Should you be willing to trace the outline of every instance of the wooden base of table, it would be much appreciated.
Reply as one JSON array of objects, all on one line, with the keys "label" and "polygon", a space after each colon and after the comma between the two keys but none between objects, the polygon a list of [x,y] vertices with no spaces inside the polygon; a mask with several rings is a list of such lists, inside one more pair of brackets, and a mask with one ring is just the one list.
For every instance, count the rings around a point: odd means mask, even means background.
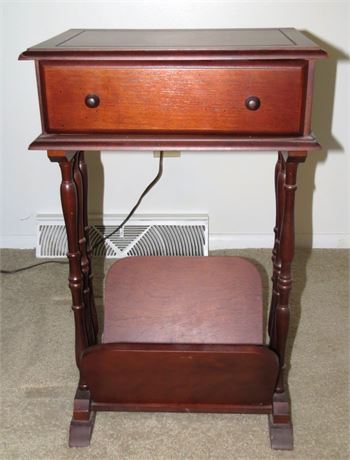
[{"label": "wooden base of table", "polygon": [[293,429],[291,421],[290,401],[287,392],[279,393],[275,392],[273,396],[272,410],[272,414],[269,415],[269,429],[271,445],[272,449],[289,450],[293,450]]},{"label": "wooden base of table", "polygon": [[77,421],[72,419],[70,426],[69,435],[69,447],[89,447],[95,421],[95,417],[96,413],[91,411],[91,418],[87,421]]},{"label": "wooden base of table", "polygon": [[94,425],[96,412],[91,409],[91,401],[90,392],[86,389],[77,388],[74,400],[74,409],[69,432],[69,447],[86,447],[89,445]]},{"label": "wooden base of table", "polygon": [[271,446],[272,449],[281,450],[293,450],[293,429],[291,423],[281,424],[277,424],[273,423],[273,418],[271,414],[269,416],[269,431]]},{"label": "wooden base of table", "polygon": [[177,403],[172,405],[147,404],[141,404],[135,403],[123,404],[93,403],[88,396],[84,403],[90,407],[89,416],[89,420],[75,420],[73,416],[70,426],[69,437],[69,447],[89,447],[95,421],[96,411],[125,411],[148,412],[158,412],[215,413],[243,413],[268,414],[269,430],[270,440],[272,449],[281,450],[293,450],[293,429],[291,423],[274,423],[273,418],[271,405],[255,405],[242,406],[218,405],[194,405]]},{"label": "wooden base of table", "polygon": [[269,430],[270,440],[272,449],[281,450],[293,450],[293,429],[291,423],[273,423],[273,418],[270,405],[265,406],[259,405],[255,406],[251,405],[238,407],[239,406],[219,405],[216,406],[212,405],[198,407],[197,405],[181,404],[168,405],[164,406],[156,404],[118,404],[92,403],[89,399],[86,403],[92,406],[88,420],[76,420],[72,419],[70,426],[69,437],[69,447],[89,447],[95,421],[96,411],[126,411],[149,412],[180,412],[193,413],[197,412],[214,413],[269,413]]},{"label": "wooden base of table", "polygon": [[279,361],[276,353],[263,343],[262,301],[260,277],[255,267],[246,260],[236,257],[139,257],[120,260],[110,268],[105,285],[105,326],[102,344],[89,347],[83,351],[80,361],[81,378],[88,390],[77,392],[70,436],[70,446],[89,445],[93,424],[95,411],[152,411],[274,414],[274,423],[270,425],[272,448],[286,448],[291,431],[283,419],[284,403],[274,396],[279,369]]}]

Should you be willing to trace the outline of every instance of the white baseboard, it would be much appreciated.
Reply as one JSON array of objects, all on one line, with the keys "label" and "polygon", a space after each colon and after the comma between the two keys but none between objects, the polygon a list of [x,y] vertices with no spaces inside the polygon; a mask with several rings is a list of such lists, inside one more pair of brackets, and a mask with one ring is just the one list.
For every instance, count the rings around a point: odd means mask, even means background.
[{"label": "white baseboard", "polygon": [[271,248],[273,244],[273,234],[209,234],[209,250],[230,249],[255,248]]},{"label": "white baseboard", "polygon": [[[209,249],[213,250],[220,249],[263,248],[271,248],[273,243],[273,236],[270,232],[269,234],[211,234],[209,237]],[[296,245],[302,247],[310,247],[311,243],[313,248],[350,248],[350,234],[296,234]],[[28,249],[32,249],[36,247],[36,235],[14,235],[12,236],[3,236],[0,240],[0,248]]]},{"label": "white baseboard", "polygon": [[2,248],[17,249],[35,249],[37,236],[35,235],[12,235],[10,236],[1,236],[0,239],[0,247]]},{"label": "white baseboard", "polygon": [[321,248],[344,249],[350,249],[350,234],[343,233],[345,234],[296,234],[296,245],[299,247],[306,247]]},{"label": "white baseboard", "polygon": [[[228,249],[259,248],[272,248],[274,236],[271,232],[267,234],[209,234],[209,250]],[[350,234],[296,234],[296,246],[299,247],[328,248],[350,248]]]}]

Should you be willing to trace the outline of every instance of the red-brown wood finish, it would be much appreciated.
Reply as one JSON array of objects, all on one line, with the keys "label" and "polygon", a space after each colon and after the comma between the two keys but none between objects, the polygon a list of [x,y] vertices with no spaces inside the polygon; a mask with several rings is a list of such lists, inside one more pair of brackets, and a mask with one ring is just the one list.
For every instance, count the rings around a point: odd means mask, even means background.
[{"label": "red-brown wood finish", "polygon": [[75,395],[73,409],[73,417],[70,425],[69,436],[69,447],[85,447],[89,445],[95,420],[96,411],[91,410],[91,404],[90,391],[86,388],[78,388]]},{"label": "red-brown wood finish", "polygon": [[20,55],[20,59],[60,59],[103,60],[107,59],[141,61],[150,59],[165,60],[176,60],[186,58],[192,60],[213,60],[224,59],[229,60],[254,59],[296,59],[300,57],[308,59],[325,58],[326,54],[319,46],[303,34],[292,28],[272,29],[188,29],[138,30],[72,29],[28,49]]},{"label": "red-brown wood finish", "polygon": [[291,272],[291,265],[294,254],[294,205],[295,193],[297,188],[296,181],[297,168],[299,163],[305,161],[307,152],[299,152],[298,156],[286,152],[282,152],[284,173],[283,178],[283,192],[284,196],[283,203],[283,213],[280,219],[280,231],[279,246],[277,254],[278,267],[277,290],[278,293],[275,311],[275,329],[274,334],[276,337],[275,347],[280,359],[280,364],[281,368],[278,383],[276,389],[277,393],[283,393],[285,389],[283,378],[285,349],[289,324],[289,297],[292,283]]},{"label": "red-brown wood finish", "polygon": [[275,351],[279,357],[280,367],[279,376],[273,400],[272,413],[269,419],[270,436],[272,444],[279,449],[286,449],[291,448],[293,441],[289,395],[284,373],[285,367],[285,350],[288,333],[290,312],[289,303],[289,296],[292,284],[291,271],[291,264],[294,253],[294,198],[296,190],[296,176],[298,164],[305,161],[307,152],[300,151],[296,154],[291,152],[279,152],[275,172],[276,213],[275,238],[272,259],[273,263],[272,290],[272,296],[270,308],[268,329],[270,338],[270,348]]},{"label": "red-brown wood finish", "polygon": [[[45,110],[47,122],[47,132],[77,133],[100,132],[204,132],[223,133],[278,134],[289,135],[302,134],[302,111],[305,83],[305,61],[287,62],[273,63],[264,62],[251,64],[237,64],[233,67],[195,67],[186,65],[166,66],[121,67],[101,65],[58,65],[46,64],[42,66],[41,76],[45,94]],[[260,99],[260,107],[256,110],[249,110],[246,106],[246,100],[252,96]],[[91,94],[97,96],[100,102],[96,108],[91,108],[85,104],[85,98]]]},{"label": "red-brown wood finish", "polygon": [[85,277],[87,277],[86,284],[86,289],[88,293],[88,301],[91,318],[94,337],[97,341],[98,327],[98,323],[95,302],[93,288],[92,258],[92,248],[90,242],[89,235],[88,212],[88,172],[84,152],[80,150],[78,160],[78,168],[79,168],[82,180],[82,200],[81,204],[83,217],[82,218],[84,230],[84,234],[86,249],[86,253],[88,261]]},{"label": "red-brown wood finish", "polygon": [[262,303],[262,292],[260,276],[256,268],[250,262],[240,258],[218,257],[138,257],[124,259],[115,263],[109,271],[105,284],[105,308],[104,312],[105,324],[102,342],[158,343],[247,344],[263,344]]},{"label": "red-brown wood finish", "polygon": [[62,151],[49,151],[48,156],[51,161],[58,162],[61,170],[62,180],[60,190],[63,213],[66,227],[68,242],[68,251],[67,255],[70,269],[68,281],[72,296],[72,308],[74,313],[75,325],[75,340],[76,362],[79,368],[81,352],[89,345],[88,329],[88,324],[86,312],[86,307],[84,303],[83,284],[83,275],[81,267],[81,254],[79,244],[79,232],[78,228],[79,222],[79,205],[77,187],[74,178],[74,166],[76,155],[71,153],[67,155]]},{"label": "red-brown wood finish", "polygon": [[87,254],[87,241],[85,236],[84,213],[84,202],[83,179],[79,165],[81,152],[78,152],[75,156],[73,162],[73,175],[76,188],[78,212],[77,219],[77,228],[80,259],[82,278],[82,284],[83,300],[85,309],[86,325],[86,333],[89,346],[96,344],[97,339],[92,319],[92,305],[90,305],[91,300],[90,291],[89,275],[90,273],[90,261]]},{"label": "red-brown wood finish", "polygon": [[[20,59],[35,59],[43,133],[29,147],[33,150],[47,150],[50,160],[59,163],[62,175],[61,198],[68,239],[69,278],[75,322],[75,349],[80,376],[74,403],[69,439],[69,446],[87,446],[90,442],[96,411],[111,410],[268,413],[271,447],[278,449],[292,449],[293,439],[288,383],[284,372],[290,308],[291,270],[294,248],[294,202],[297,166],[305,160],[307,153],[320,147],[311,130],[311,113],[315,60],[327,56],[320,47],[295,29],[166,30],[95,30],[73,29],[29,49],[20,55]],[[268,325],[269,345],[262,341],[262,306],[261,283],[254,266],[239,258],[141,258],[117,262],[111,268],[106,280],[105,325],[102,345],[97,340],[98,328],[92,281],[91,248],[88,238],[87,200],[88,182],[84,150],[126,150],[257,151],[278,150],[278,158],[275,170],[276,218],[274,230],[272,293]]]},{"label": "red-brown wood finish", "polygon": [[272,253],[273,270],[272,281],[272,291],[270,308],[268,326],[268,330],[270,338],[270,346],[275,347],[276,338],[275,335],[275,313],[278,297],[277,283],[281,264],[279,250],[280,246],[281,226],[281,221],[283,214],[285,194],[283,184],[284,186],[285,174],[283,167],[283,159],[282,152],[278,152],[278,159],[275,168],[275,179],[274,177],[275,187],[276,213],[274,232],[275,237],[274,240],[274,245]]},{"label": "red-brown wood finish", "polygon": [[68,150],[78,150],[82,148],[86,150],[109,150],[132,151],[139,150],[143,151],[162,150],[189,150],[194,152],[206,150],[213,151],[255,151],[259,152],[275,150],[283,150],[294,151],[305,150],[312,151],[320,148],[319,144],[313,135],[296,137],[247,136],[229,135],[177,134],[85,134],[47,134],[43,133],[29,145],[29,150],[47,150],[61,148]]},{"label": "red-brown wood finish", "polygon": [[180,401],[183,405],[182,409],[196,408],[200,412],[202,404],[213,407],[220,412],[220,405],[233,408],[236,406],[249,408],[249,405],[270,407],[278,373],[278,359],[275,353],[263,346],[239,345],[178,345],[132,344],[127,344],[108,344],[90,348],[82,354],[81,372],[90,390],[94,404],[135,406],[148,408],[154,405],[165,408],[169,406],[174,408]]}]

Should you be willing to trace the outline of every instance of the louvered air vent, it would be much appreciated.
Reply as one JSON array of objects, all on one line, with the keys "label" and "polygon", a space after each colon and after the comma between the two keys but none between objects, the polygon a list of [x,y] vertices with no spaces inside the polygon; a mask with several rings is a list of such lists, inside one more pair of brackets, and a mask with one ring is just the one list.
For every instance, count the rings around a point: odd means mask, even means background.
[{"label": "louvered air vent", "polygon": [[[97,219],[91,219],[90,236],[91,244],[94,248],[94,255],[112,258],[120,258],[128,256],[145,256],[149,255],[178,256],[208,256],[208,216],[138,216],[131,220],[119,231],[107,239],[103,239],[108,235],[122,222],[124,216],[106,216],[102,225]],[[47,215],[41,215],[37,217],[38,223],[38,241],[36,251],[37,257],[46,258],[54,258],[65,257],[67,250],[67,239],[63,220],[59,216]]]}]

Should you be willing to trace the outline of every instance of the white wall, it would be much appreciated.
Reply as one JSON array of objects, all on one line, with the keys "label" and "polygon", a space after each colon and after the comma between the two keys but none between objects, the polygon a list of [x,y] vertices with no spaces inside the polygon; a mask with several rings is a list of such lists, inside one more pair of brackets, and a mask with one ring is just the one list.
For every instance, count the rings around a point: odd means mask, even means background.
[{"label": "white wall", "polygon": [[[2,161],[1,247],[35,247],[35,214],[60,212],[59,192],[59,168],[48,161],[45,152],[27,151],[27,145],[41,132],[33,61],[18,62],[17,57],[24,49],[70,28],[217,28],[262,27],[293,27],[310,32],[330,53],[330,59],[319,63],[316,79],[314,114],[314,130],[325,147],[322,152],[313,152],[305,165],[301,166],[299,178],[297,224],[298,242],[316,247],[349,247],[349,163],[348,159],[349,151],[349,8],[345,2],[301,2],[281,1],[277,2],[191,1],[128,1],[107,2],[52,2],[46,1],[8,2],[2,3],[3,21],[3,53],[1,64],[3,79],[1,107],[3,114],[3,131],[1,135]],[[183,153],[180,158],[166,159],[163,179],[145,200],[140,213],[200,212],[209,214],[212,246],[270,246],[274,216],[273,184],[274,153]],[[102,153],[105,189],[103,204],[104,212],[124,213],[130,209],[138,195],[156,172],[157,162],[150,153],[107,153]],[[96,194],[92,183],[92,212],[102,197]],[[99,162],[89,154],[89,163]]]}]

